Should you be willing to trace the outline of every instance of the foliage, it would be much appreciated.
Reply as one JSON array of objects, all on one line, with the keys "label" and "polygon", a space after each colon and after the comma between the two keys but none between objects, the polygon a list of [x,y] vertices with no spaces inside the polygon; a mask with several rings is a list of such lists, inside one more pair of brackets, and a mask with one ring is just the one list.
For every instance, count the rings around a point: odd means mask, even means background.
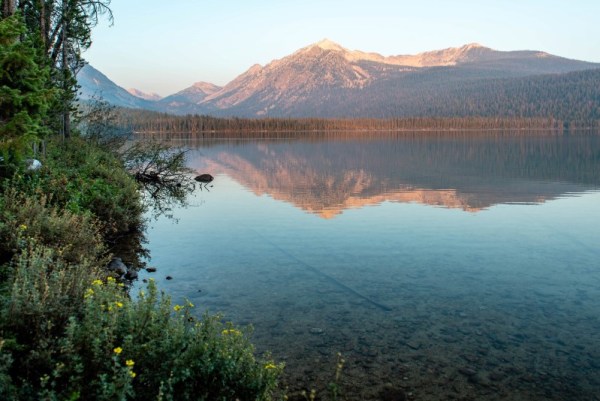
[{"label": "foliage", "polygon": [[80,114],[79,128],[82,136],[87,140],[102,148],[112,152],[118,152],[125,144],[129,137],[127,130],[117,127],[117,112],[116,107],[99,98],[94,98],[89,101],[80,103],[79,108]]},{"label": "foliage", "polygon": [[[182,138],[186,139],[221,138],[225,135],[235,138],[246,137],[252,135],[253,138],[265,136],[271,138],[275,135],[281,135],[286,138],[317,132],[354,132],[365,134],[369,131],[476,130],[499,129],[535,129],[562,130],[566,127],[593,128],[600,128],[600,109],[594,114],[581,116],[567,121],[550,116],[537,116],[535,112],[530,116],[495,116],[493,113],[487,116],[480,116],[475,112],[468,116],[458,117],[392,117],[383,119],[373,118],[359,118],[337,119],[311,118],[222,118],[202,115],[188,115],[184,116],[170,115],[147,110],[120,108],[115,122],[118,126],[138,133],[141,138],[154,137],[168,139]],[[588,108],[595,104],[587,102]],[[597,78],[600,85],[600,71]],[[570,110],[568,103],[564,110]],[[562,111],[559,116],[565,116]]]},{"label": "foliage", "polygon": [[[49,141],[47,145],[47,156],[42,159],[44,167],[36,174],[19,175],[5,182],[5,188],[14,188],[22,193],[37,199],[45,205],[60,209],[64,209],[72,214],[94,216],[103,238],[109,245],[114,245],[122,238],[129,235],[141,235],[144,225],[142,214],[144,210],[136,182],[124,169],[119,157],[96,146],[80,138],[72,138],[68,141]],[[26,201],[22,198],[12,205],[24,205],[22,216],[30,215],[35,216],[37,212],[27,210],[35,201]],[[32,225],[23,219],[12,226],[16,227],[21,224]],[[48,236],[53,232],[47,230]]]},{"label": "foliage", "polygon": [[174,205],[186,205],[188,195],[195,189],[195,183],[192,178],[193,169],[186,167],[185,150],[173,148],[162,142],[149,140],[147,141],[136,141],[130,144],[121,154],[126,168],[142,186],[144,193],[144,199],[148,207],[157,215],[168,214]]},{"label": "foliage", "polygon": [[[72,113],[76,110],[73,104],[76,96],[77,83],[75,77],[84,64],[82,53],[91,46],[91,31],[99,22],[101,16],[106,16],[112,22],[112,12],[109,7],[111,0],[42,0],[38,1],[20,0],[10,0],[23,16],[28,33],[34,40],[28,46],[36,49],[43,58],[46,65],[50,68],[53,85],[58,95],[49,112],[49,119],[46,124],[58,130],[66,137],[70,137]],[[15,10],[8,12],[4,10],[5,17]]]},{"label": "foliage", "polygon": [[33,47],[32,41],[19,14],[0,20],[0,155],[3,159],[3,164],[5,168],[11,165],[16,166],[30,151],[32,143],[39,140],[48,134],[48,129],[42,123],[48,111],[49,106],[57,91],[49,87],[49,70],[43,67],[37,50]]},{"label": "foliage", "polygon": [[97,220],[93,218],[91,214],[77,214],[53,205],[49,201],[47,195],[28,196],[12,188],[7,190],[0,199],[0,261],[8,261],[13,255],[25,250],[31,243],[35,243],[52,248],[67,262],[100,261],[104,248]]},{"label": "foliage", "polygon": [[[10,395],[20,400],[59,399],[111,400],[116,399],[146,400],[153,399],[202,400],[270,400],[282,367],[269,360],[257,359],[246,334],[230,325],[223,325],[217,316],[205,316],[198,321],[191,316],[192,304],[173,305],[168,297],[159,294],[154,282],[150,282],[146,292],[142,290],[136,300],[131,300],[114,278],[88,280],[73,287],[67,277],[73,269],[82,273],[81,278],[89,271],[87,267],[52,263],[51,250],[34,247],[20,256],[13,281],[11,302],[4,310],[2,329],[4,346],[0,350],[0,361],[10,361],[10,366],[0,364],[0,377],[13,377],[12,383],[4,388],[5,398]],[[68,320],[61,332],[54,322],[67,316]],[[75,292],[57,290],[63,285],[71,285]],[[24,312],[38,330],[31,330],[32,325],[22,318]]]}]

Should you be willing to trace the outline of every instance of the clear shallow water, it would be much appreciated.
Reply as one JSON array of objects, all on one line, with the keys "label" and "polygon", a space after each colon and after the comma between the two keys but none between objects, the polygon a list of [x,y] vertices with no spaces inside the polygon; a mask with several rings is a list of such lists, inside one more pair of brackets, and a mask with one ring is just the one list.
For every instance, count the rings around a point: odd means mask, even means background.
[{"label": "clear shallow water", "polygon": [[176,299],[188,298],[201,309],[223,312],[227,320],[254,326],[253,340],[260,351],[270,350],[276,359],[285,361],[289,389],[325,386],[331,378],[337,351],[346,359],[341,385],[348,399],[421,399],[598,400],[600,379],[600,137],[579,137],[487,135],[473,133],[464,135],[321,135],[292,139],[180,141],[191,148],[189,163],[201,173],[208,172],[216,176],[211,189],[196,192],[188,208],[174,211],[178,224],[166,219],[154,222],[148,236],[158,284]]}]

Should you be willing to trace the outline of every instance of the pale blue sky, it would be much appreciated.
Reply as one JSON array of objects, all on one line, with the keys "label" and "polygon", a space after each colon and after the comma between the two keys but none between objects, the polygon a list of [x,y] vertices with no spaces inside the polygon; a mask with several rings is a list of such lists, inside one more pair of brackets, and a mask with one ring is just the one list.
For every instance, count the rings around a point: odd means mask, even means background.
[{"label": "pale blue sky", "polygon": [[384,55],[411,54],[475,42],[499,50],[540,50],[565,57],[600,62],[600,0],[415,0],[411,1],[391,0],[266,0],[262,1],[246,0],[111,0],[115,18],[114,27],[104,22],[93,31],[93,46],[85,55],[87,60],[119,85],[167,95],[185,88],[199,80],[223,85],[255,64],[265,64],[327,37],[349,49],[378,52]]}]

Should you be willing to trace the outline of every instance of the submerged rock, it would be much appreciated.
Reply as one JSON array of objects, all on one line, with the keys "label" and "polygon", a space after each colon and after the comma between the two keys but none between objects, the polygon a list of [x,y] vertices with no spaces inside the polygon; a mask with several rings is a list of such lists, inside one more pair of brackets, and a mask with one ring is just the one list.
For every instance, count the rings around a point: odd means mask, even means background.
[{"label": "submerged rock", "polygon": [[152,273],[157,271],[157,268],[155,267],[147,267],[146,270],[147,272]]},{"label": "submerged rock", "polygon": [[405,401],[408,399],[407,395],[403,389],[397,388],[390,384],[386,384],[380,392],[379,397],[382,401]]}]

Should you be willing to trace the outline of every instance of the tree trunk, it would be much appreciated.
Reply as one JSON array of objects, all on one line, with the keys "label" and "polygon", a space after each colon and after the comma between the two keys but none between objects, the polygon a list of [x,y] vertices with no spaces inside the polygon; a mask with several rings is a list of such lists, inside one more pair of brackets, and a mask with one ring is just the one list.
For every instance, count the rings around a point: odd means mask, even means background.
[{"label": "tree trunk", "polygon": [[68,50],[68,44],[66,34],[68,27],[66,20],[63,21],[62,40],[62,64],[64,100],[63,101],[63,136],[65,139],[70,138],[71,134],[70,117],[70,103],[68,93],[71,89],[69,83]]},{"label": "tree trunk", "polygon": [[44,50],[46,50],[47,35],[46,20],[46,13],[45,0],[39,0],[40,20],[40,30],[41,38]]},{"label": "tree trunk", "polygon": [[6,18],[14,14],[15,13],[16,5],[16,0],[3,0],[2,5],[2,17]]}]

